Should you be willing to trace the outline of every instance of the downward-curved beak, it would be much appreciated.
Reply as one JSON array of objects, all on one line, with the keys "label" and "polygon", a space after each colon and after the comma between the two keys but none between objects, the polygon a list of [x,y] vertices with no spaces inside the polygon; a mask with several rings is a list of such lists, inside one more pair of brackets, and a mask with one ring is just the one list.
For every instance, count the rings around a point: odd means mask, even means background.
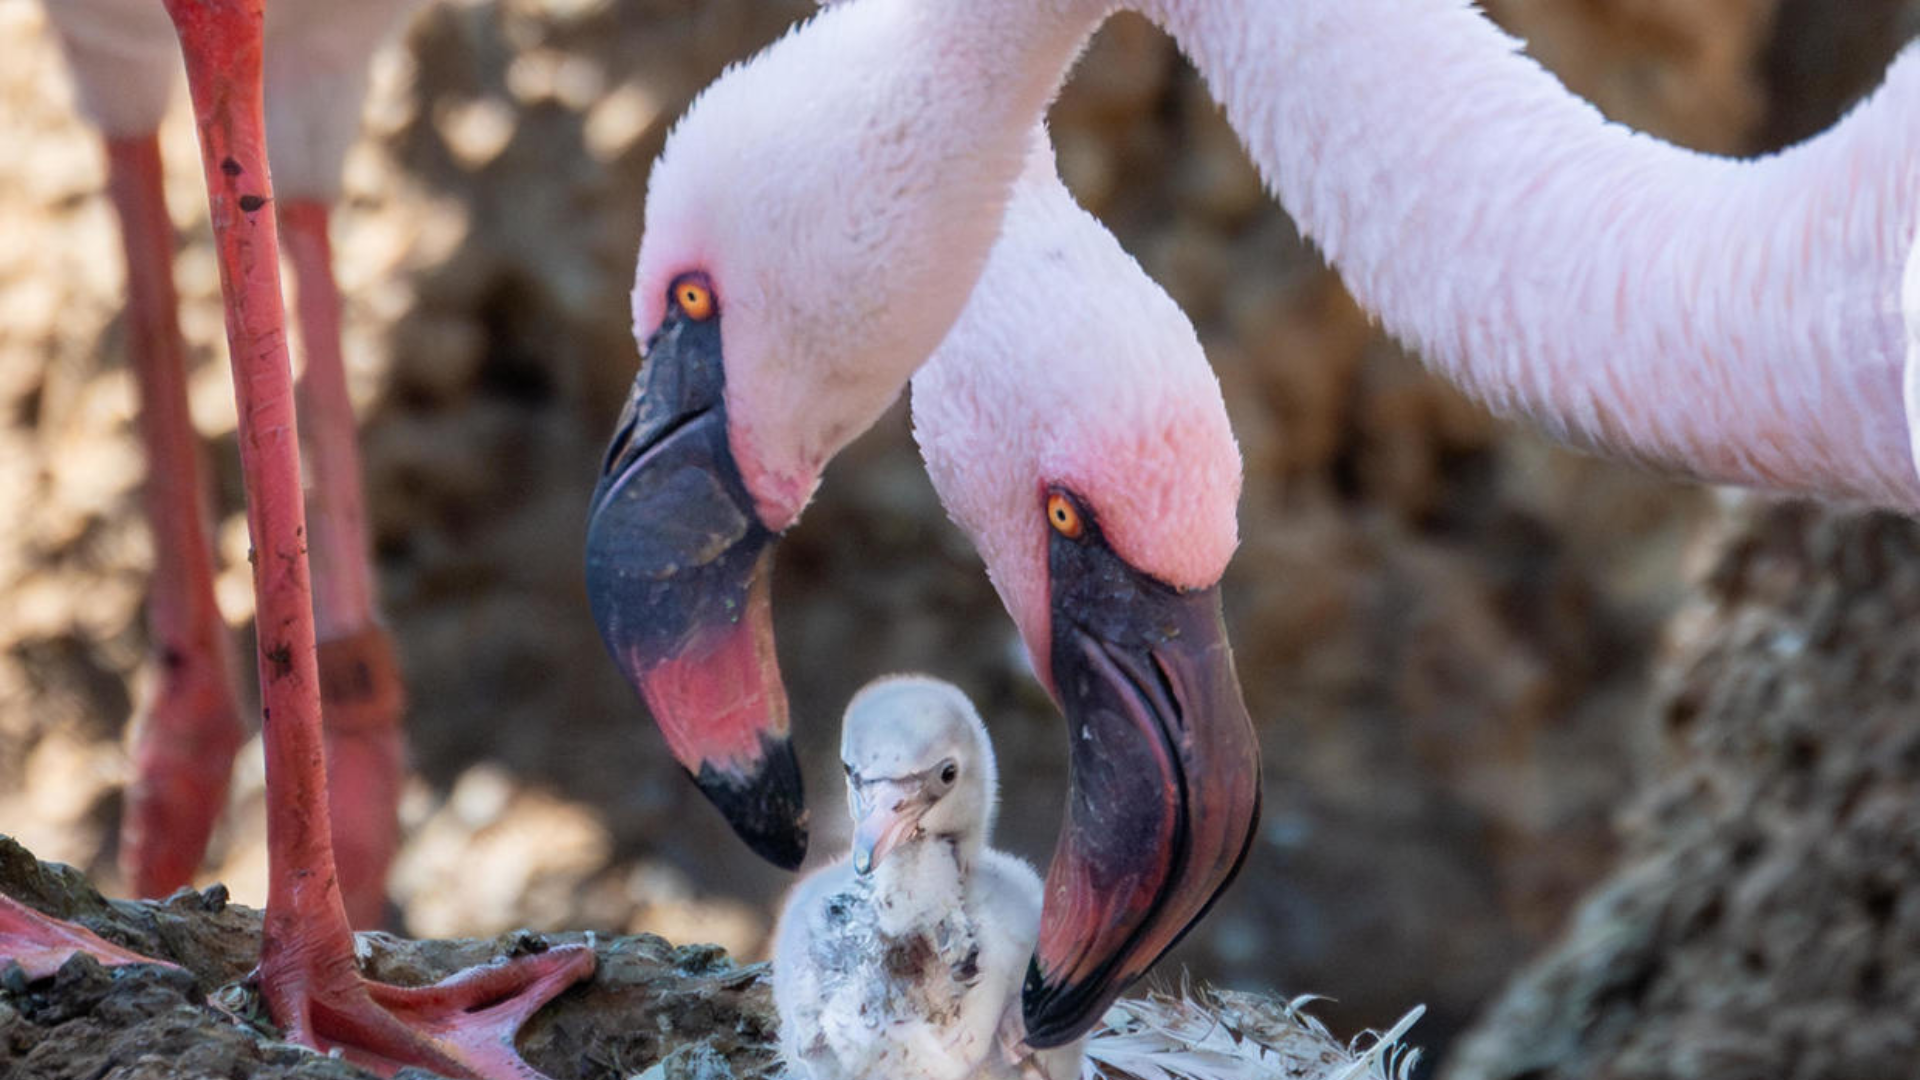
[{"label": "downward-curved beak", "polygon": [[673,754],[754,851],[786,869],[797,868],[805,854],[808,828],[799,772],[788,734],[788,707],[773,645],[769,581],[775,535],[760,522],[729,447],[717,319],[697,323],[675,312],[649,342],[648,355],[606,458],[590,511],[587,550],[588,596],[605,644],[625,676],[646,701]]},{"label": "downward-curved beak", "polygon": [[1052,675],[1071,737],[1070,807],[1047,877],[1040,938],[1022,995],[1029,1044],[1043,1048],[1071,1042],[1098,1021],[1111,1002],[1193,926],[1234,877],[1253,837],[1260,799],[1259,752],[1222,623],[1219,587],[1183,593],[1133,570],[1101,545],[1064,545],[1057,539],[1049,560],[1053,581]]},{"label": "downward-curved beak", "polygon": [[905,781],[879,780],[851,787],[851,800],[854,817],[853,867],[862,876],[872,873],[898,844],[912,836],[919,827],[921,818],[932,803],[922,785]]}]

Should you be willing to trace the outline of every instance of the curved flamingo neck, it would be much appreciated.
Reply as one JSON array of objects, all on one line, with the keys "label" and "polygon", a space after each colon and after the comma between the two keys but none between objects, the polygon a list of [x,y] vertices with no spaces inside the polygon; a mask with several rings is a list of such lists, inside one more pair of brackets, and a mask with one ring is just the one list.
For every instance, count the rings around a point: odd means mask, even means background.
[{"label": "curved flamingo neck", "polygon": [[1899,292],[1920,202],[1920,55],[1902,57],[1877,95],[1830,131],[1776,157],[1742,162],[1685,151],[1605,121],[1465,2],[1375,0],[1141,0],[1140,7],[1174,35],[1205,77],[1273,190],[1333,263],[1360,301],[1435,366],[1498,412],[1523,415],[1561,438],[1666,469],[1715,480],[1920,507],[1902,386],[1905,344]]},{"label": "curved flamingo neck", "polygon": [[636,275],[634,326],[643,339],[661,324],[668,284],[683,272],[701,269],[713,280],[721,309],[731,446],[763,522],[777,531],[799,516],[827,459],[877,419],[956,319],[990,246],[1025,153],[1025,139],[1111,0],[868,0],[830,6],[798,30],[709,87],[675,128],[649,181],[647,224]]}]

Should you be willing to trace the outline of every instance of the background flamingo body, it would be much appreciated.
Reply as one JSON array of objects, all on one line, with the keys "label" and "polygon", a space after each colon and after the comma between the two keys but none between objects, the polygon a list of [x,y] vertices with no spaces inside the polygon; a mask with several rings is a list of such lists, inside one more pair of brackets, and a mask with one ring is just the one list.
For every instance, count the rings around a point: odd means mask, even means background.
[{"label": "background flamingo body", "polygon": [[275,3],[268,8],[266,86],[268,144],[276,189],[283,200],[316,199],[331,203],[339,196],[343,161],[360,127],[361,105],[366,96],[371,59],[382,43],[394,33],[421,0],[331,0],[327,3]]},{"label": "background flamingo body", "polygon": [[142,0],[54,0],[44,6],[75,77],[79,109],[108,137],[142,135],[156,131],[167,109],[180,71],[179,46],[163,5]]},{"label": "background flamingo body", "polygon": [[[269,149],[277,192],[285,199],[332,199],[338,194],[342,164],[357,130],[372,54],[419,0],[337,0],[326,4],[286,3],[268,7],[266,71]],[[180,69],[179,42],[161,4],[147,0],[50,0],[45,6],[72,69],[80,110],[108,136],[144,135],[156,131],[169,106]]]}]

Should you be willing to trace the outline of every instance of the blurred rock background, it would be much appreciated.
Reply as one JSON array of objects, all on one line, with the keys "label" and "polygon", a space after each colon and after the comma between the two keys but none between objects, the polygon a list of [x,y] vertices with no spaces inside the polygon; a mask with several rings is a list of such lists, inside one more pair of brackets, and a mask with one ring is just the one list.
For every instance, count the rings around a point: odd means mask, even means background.
[{"label": "blurred rock background", "polygon": [[[1240,883],[1162,972],[1336,997],[1334,1026],[1351,1031],[1429,1005],[1415,1041],[1442,1050],[1614,863],[1617,815],[1672,748],[1652,719],[1663,627],[1705,562],[1723,499],[1569,454],[1486,416],[1376,332],[1268,197],[1190,69],[1151,26],[1123,17],[1102,31],[1053,117],[1066,178],[1198,323],[1225,389],[1249,469],[1228,617],[1267,758],[1266,824]],[[392,882],[398,922],[414,935],[489,934],[510,926],[650,931],[757,954],[786,879],[744,850],[683,778],[600,649],[579,583],[584,509],[602,446],[637,362],[626,306],[649,162],[692,93],[810,9],[802,0],[459,0],[426,8],[382,60],[336,228],[382,585],[413,693],[409,842]],[[96,139],[73,118],[65,76],[33,2],[0,0],[0,317],[0,788],[0,830],[113,886],[124,728],[142,693],[142,595],[152,558],[141,521],[119,260]],[[1002,843],[1044,864],[1059,816],[1065,762],[1059,727],[967,545],[943,519],[897,410],[830,469],[818,501],[784,547],[775,587],[781,651],[816,812],[816,859],[835,854],[846,834],[833,752],[839,708],[872,675],[916,667],[959,680],[989,716],[1004,764]],[[1824,127],[1916,29],[1915,4],[1893,0],[1495,0],[1488,9],[1575,88],[1627,123],[1712,152],[1752,153]],[[217,287],[190,127],[179,109],[166,132],[197,419],[220,483],[221,601],[239,634],[252,614]],[[244,756],[232,814],[207,872],[256,904],[265,890],[257,745]]]}]

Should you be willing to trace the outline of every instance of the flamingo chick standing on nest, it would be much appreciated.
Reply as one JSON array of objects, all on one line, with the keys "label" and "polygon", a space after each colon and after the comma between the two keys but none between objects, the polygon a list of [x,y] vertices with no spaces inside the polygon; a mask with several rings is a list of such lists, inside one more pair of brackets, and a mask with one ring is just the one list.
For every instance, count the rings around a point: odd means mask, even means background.
[{"label": "flamingo chick standing on nest", "polygon": [[795,887],[782,913],[775,954],[774,990],[784,1055],[798,1073],[813,1080],[950,1080],[1039,1076],[1059,1080],[1079,1074],[1080,1044],[1045,1051],[1003,1052],[1002,1025],[1018,1024],[1018,996],[1025,960],[1038,934],[1041,882],[1026,863],[988,846],[997,795],[997,766],[985,727],[970,701],[956,686],[927,676],[905,675],[879,679],[856,694],[845,715],[841,751],[855,827],[851,857],[818,871]]},{"label": "flamingo chick standing on nest", "polygon": [[851,857],[819,870],[791,891],[777,932],[773,980],[783,1056],[799,1080],[1049,1080],[1116,1075],[1231,1080],[1252,1076],[1404,1080],[1418,1055],[1399,1041],[1425,1011],[1418,1006],[1369,1044],[1342,1043],[1293,1003],[1262,995],[1200,990],[1119,1001],[1094,1033],[1067,1046],[1037,1051],[1019,1044],[1019,963],[1036,939],[1041,901],[1040,882],[1025,862],[988,846],[997,796],[997,763],[986,731],[972,703],[956,686],[925,675],[898,675],[871,682],[849,703],[841,745],[854,828]]}]

